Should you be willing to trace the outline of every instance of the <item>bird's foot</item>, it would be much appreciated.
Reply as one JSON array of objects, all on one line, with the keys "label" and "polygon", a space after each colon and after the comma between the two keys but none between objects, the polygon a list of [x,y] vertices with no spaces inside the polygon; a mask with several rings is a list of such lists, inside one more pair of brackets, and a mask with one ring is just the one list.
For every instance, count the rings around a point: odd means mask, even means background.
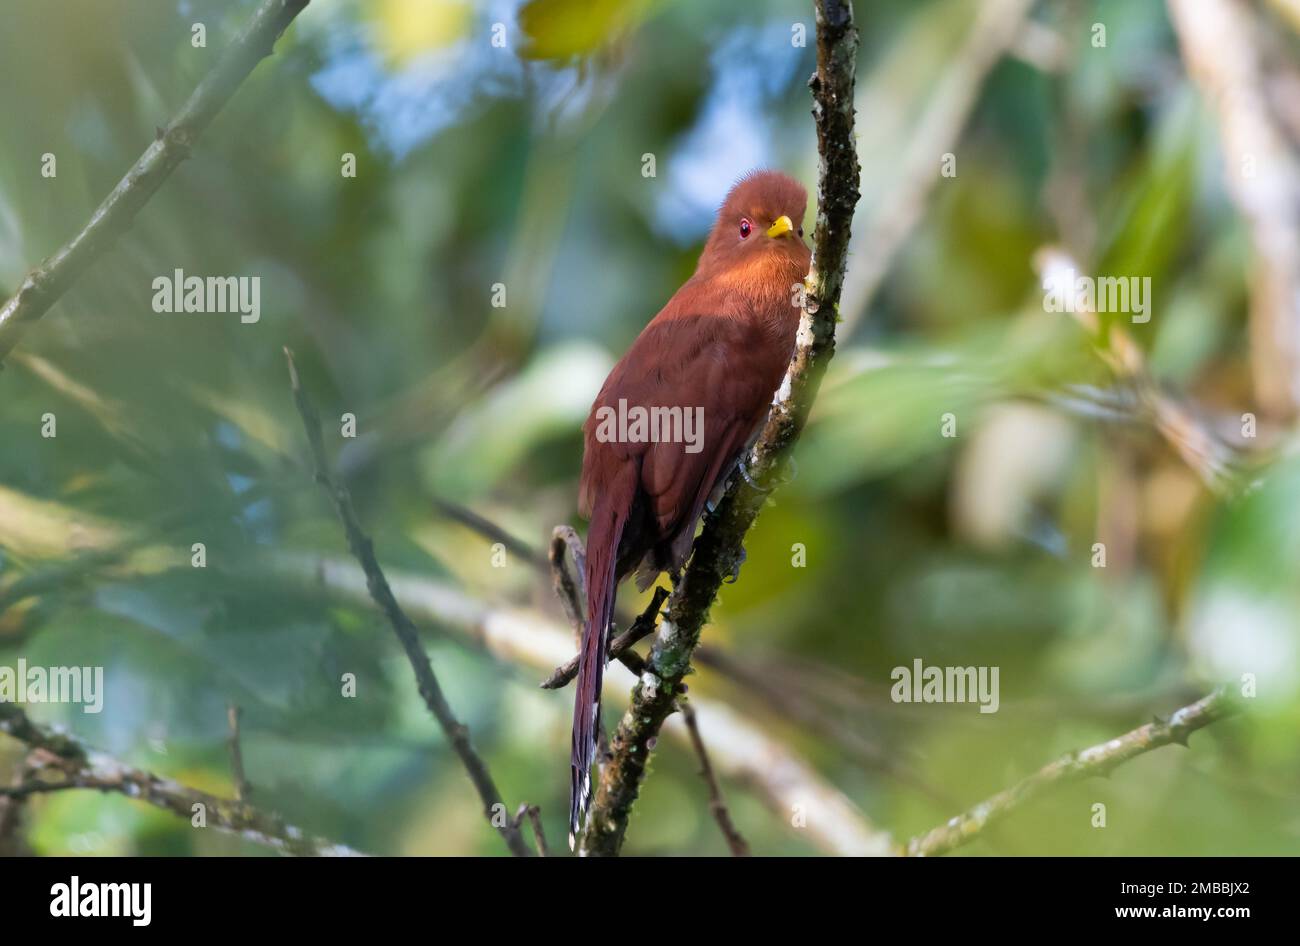
[{"label": "bird's foot", "polygon": [[782,471],[784,475],[771,487],[760,486],[748,468],[747,459],[742,459],[738,464],[738,469],[741,475],[748,484],[758,492],[766,494],[771,492],[778,486],[784,486],[794,481],[798,473],[798,466],[795,458],[789,457],[785,461]]},{"label": "bird's foot", "polygon": [[771,492],[771,488],[765,488],[759,485],[752,475],[748,467],[748,457],[742,458],[738,465],[738,469],[741,475],[747,484],[755,490],[765,494]]},{"label": "bird's foot", "polygon": [[739,552],[739,556],[733,564],[730,574],[723,579],[726,584],[734,584],[738,579],[743,565],[747,559],[747,549],[742,545]]}]

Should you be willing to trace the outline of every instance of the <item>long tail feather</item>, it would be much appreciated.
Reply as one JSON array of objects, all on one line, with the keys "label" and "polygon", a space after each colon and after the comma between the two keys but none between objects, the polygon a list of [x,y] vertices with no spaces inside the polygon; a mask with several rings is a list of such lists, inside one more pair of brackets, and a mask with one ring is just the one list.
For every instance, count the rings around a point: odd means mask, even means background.
[{"label": "long tail feather", "polygon": [[583,632],[576,683],[571,751],[570,848],[574,846],[580,823],[589,808],[592,796],[591,775],[600,723],[600,698],[618,578],[616,568],[619,547],[636,486],[636,471],[631,467],[620,476],[606,493],[597,499],[593,509],[588,537],[586,563],[587,617]]}]

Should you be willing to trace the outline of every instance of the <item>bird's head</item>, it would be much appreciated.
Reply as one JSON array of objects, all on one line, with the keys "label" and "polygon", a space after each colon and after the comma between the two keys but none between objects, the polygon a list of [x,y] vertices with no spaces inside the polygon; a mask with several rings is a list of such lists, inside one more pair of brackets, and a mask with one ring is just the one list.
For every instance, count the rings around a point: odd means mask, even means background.
[{"label": "bird's head", "polygon": [[802,225],[807,203],[806,191],[796,180],[782,173],[764,170],[750,173],[735,184],[722,204],[700,260],[701,270],[749,265],[763,261],[783,261],[806,271],[811,254],[804,242]]}]

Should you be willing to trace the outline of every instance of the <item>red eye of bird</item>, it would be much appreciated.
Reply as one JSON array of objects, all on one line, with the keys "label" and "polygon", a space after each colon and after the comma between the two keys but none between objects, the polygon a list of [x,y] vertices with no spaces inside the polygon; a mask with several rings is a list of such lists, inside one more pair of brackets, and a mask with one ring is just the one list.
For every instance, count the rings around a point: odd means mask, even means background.
[{"label": "red eye of bird", "polygon": [[750,220],[747,218],[742,218],[739,229],[742,239],[746,238],[750,235],[752,227]]}]

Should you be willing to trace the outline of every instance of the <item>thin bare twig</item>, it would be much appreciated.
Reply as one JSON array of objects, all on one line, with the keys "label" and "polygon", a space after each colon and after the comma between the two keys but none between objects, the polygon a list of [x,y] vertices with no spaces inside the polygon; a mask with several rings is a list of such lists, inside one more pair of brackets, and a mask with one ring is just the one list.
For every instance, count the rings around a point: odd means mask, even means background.
[{"label": "thin bare twig", "polygon": [[0,788],[0,798],[26,798],[36,794],[70,790],[93,790],[116,793],[173,813],[191,822],[201,813],[206,825],[288,854],[310,856],[357,856],[359,852],[340,844],[309,834],[272,813],[263,811],[240,800],[223,799],[124,763],[89,748],[70,735],[33,722],[17,705],[0,702],[0,731],[37,750],[31,754],[34,761],[18,785]]},{"label": "thin bare twig", "polygon": [[1240,707],[1224,686],[1198,701],[1179,709],[1166,719],[1158,717],[1151,722],[1114,739],[1061,757],[1027,778],[998,793],[923,835],[911,839],[906,846],[908,856],[931,856],[946,853],[977,838],[981,833],[1054,785],[1099,775],[1107,775],[1117,766],[1149,751],[1174,743],[1186,746],[1188,737],[1193,732],[1239,711]]},{"label": "thin bare twig", "polygon": [[[607,652],[608,658],[612,660],[617,659],[636,675],[644,669],[644,661],[630,648],[655,631],[660,609],[670,593],[661,586],[656,586],[650,602],[628,630],[616,636],[610,641]],[[539,686],[544,689],[561,689],[576,677],[578,668],[577,655],[556,670]]]},{"label": "thin bare twig", "polygon": [[242,754],[240,734],[240,719],[242,712],[238,706],[231,704],[227,709],[229,732],[229,745],[232,773],[236,798],[241,801],[245,801],[251,796],[251,788],[245,776]]},{"label": "thin bare twig", "polygon": [[526,803],[520,806],[515,816],[515,823],[517,827],[521,825],[524,818],[528,818],[532,829],[539,857],[549,857],[549,851],[540,817],[540,807]]},{"label": "thin bare twig", "polygon": [[[580,640],[584,621],[585,577],[585,550],[581,539],[570,525],[561,525],[554,528],[548,556],[552,573],[553,587],[577,638]],[[572,554],[577,580],[569,569],[566,558],[566,551]]]},{"label": "thin bare twig", "polygon": [[310,0],[265,0],[168,126],[157,129],[156,138],[91,216],[80,232],[25,276],[14,295],[0,309],[0,363],[8,355],[29,326],[36,322],[123,233],[176,167],[187,158],[202,132],[261,60],[271,54],[275,43],[291,22],[307,5]]},{"label": "thin bare twig", "polygon": [[748,844],[733,822],[719,783],[714,773],[707,751],[700,733],[694,711],[689,702],[683,698],[679,698],[678,705],[689,734],[692,745],[700,764],[700,773],[708,786],[710,809],[721,830],[733,856],[740,857],[750,856],[751,852]]},{"label": "thin bare twig", "polygon": [[466,507],[440,498],[435,498],[434,503],[442,515],[461,524],[494,542],[499,544],[518,557],[534,567],[543,567],[544,563],[537,551],[527,544],[516,538],[498,525]]},{"label": "thin bare twig", "polygon": [[417,629],[396,599],[374,553],[373,543],[360,527],[349,492],[334,480],[327,461],[318,412],[301,385],[292,352],[286,346],[285,351],[294,401],[305,428],[315,469],[315,479],[329,495],[344,529],[349,549],[364,571],[369,595],[387,618],[402,645],[416,678],[420,694],[462,763],[482,801],[485,817],[502,836],[510,851],[517,856],[529,856],[529,851],[518,828],[510,818],[485,762],[472,746],[467,727],[460,723],[446,699],[427,655],[420,643]]}]

